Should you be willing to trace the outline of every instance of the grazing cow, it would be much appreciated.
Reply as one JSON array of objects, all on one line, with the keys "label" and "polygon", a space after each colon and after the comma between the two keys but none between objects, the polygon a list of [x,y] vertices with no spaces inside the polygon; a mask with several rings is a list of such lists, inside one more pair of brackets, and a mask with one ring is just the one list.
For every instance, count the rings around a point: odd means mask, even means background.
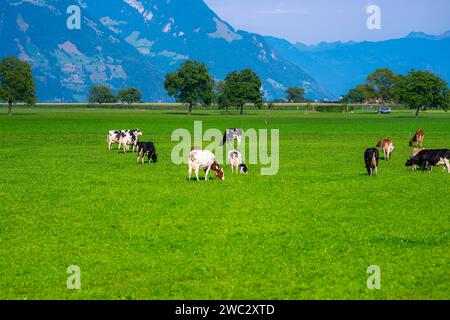
[{"label": "grazing cow", "polygon": [[137,149],[138,156],[137,161],[139,164],[141,159],[142,164],[146,163],[145,162],[145,156],[149,157],[148,158],[148,162],[150,163],[150,157],[155,164],[157,161],[157,156],[156,149],[153,142],[138,142]]},{"label": "grazing cow", "polygon": [[200,150],[197,148],[192,148],[189,154],[189,182],[191,179],[192,171],[194,170],[198,182],[199,178],[198,174],[200,169],[205,170],[205,181],[209,180],[208,176],[211,169],[215,172],[217,178],[221,180],[225,180],[223,169],[217,164],[216,159],[213,153],[207,150]]},{"label": "grazing cow", "polygon": [[372,176],[374,171],[376,176],[378,174],[379,152],[377,148],[370,148],[365,151],[364,158],[367,171],[370,177],[371,176]]},{"label": "grazing cow", "polygon": [[224,135],[223,140],[220,145],[224,145],[230,143],[232,144],[235,141],[233,140],[237,140],[238,146],[242,143],[241,142],[243,134],[243,130],[241,129],[234,128],[232,129],[227,129]]},{"label": "grazing cow", "polygon": [[139,140],[140,136],[142,136],[142,131],[138,129],[134,129],[136,130],[127,130],[121,131],[121,133],[119,139],[119,152],[122,146],[125,154],[129,149],[130,144],[131,145],[133,146],[132,150],[133,154],[137,149],[137,147]]},{"label": "grazing cow", "polygon": [[421,148],[423,147],[424,135],[424,131],[422,130],[417,130],[413,138],[410,140],[409,145],[411,147],[416,143],[419,148]]},{"label": "grazing cow", "polygon": [[109,150],[113,149],[112,148],[112,144],[119,143],[120,136],[121,134],[121,130],[110,130],[108,133],[107,137],[107,141]]},{"label": "grazing cow", "polygon": [[[431,150],[429,149],[420,148],[416,148],[412,150],[412,157],[414,157],[420,153],[421,151],[426,150]],[[412,171],[416,171],[417,167],[417,165],[412,165]]]},{"label": "grazing cow", "polygon": [[386,160],[390,160],[391,155],[394,150],[394,147],[392,139],[388,138],[386,139],[384,139],[380,140],[376,146],[378,148],[382,147],[381,148],[384,154],[384,159]]},{"label": "grazing cow", "polygon": [[417,165],[424,171],[429,167],[431,172],[435,166],[443,165],[445,169],[450,173],[450,149],[427,149],[419,152],[416,156],[409,158],[405,164],[406,167],[412,166],[414,171]]},{"label": "grazing cow", "polygon": [[244,164],[241,153],[237,150],[233,150],[228,153],[228,159],[231,165],[231,169],[233,174],[235,170],[237,174],[238,173],[238,169],[239,167],[239,171],[243,174],[247,174],[248,173],[248,169],[246,165]]},{"label": "grazing cow", "polygon": [[420,153],[421,151],[425,150],[429,150],[431,149],[420,148],[417,148],[413,149],[411,153],[412,153],[412,157],[414,157]]}]

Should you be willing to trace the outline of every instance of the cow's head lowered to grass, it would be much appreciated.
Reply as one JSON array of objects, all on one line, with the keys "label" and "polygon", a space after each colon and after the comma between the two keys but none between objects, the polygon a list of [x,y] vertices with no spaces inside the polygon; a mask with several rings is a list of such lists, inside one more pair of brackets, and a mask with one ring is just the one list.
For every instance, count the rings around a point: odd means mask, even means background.
[{"label": "cow's head lowered to grass", "polygon": [[217,162],[214,162],[212,166],[211,167],[211,171],[212,169],[215,173],[217,178],[223,181],[224,179],[225,181],[224,172],[223,170]]},{"label": "cow's head lowered to grass", "polygon": [[[172,149],[171,158],[173,163],[178,165],[183,164],[188,164],[189,160],[189,154],[193,151],[192,146],[197,146],[193,149],[204,150],[210,150],[215,156],[215,160],[218,164],[222,165],[226,164],[228,152],[233,150],[235,146],[223,142],[223,131],[216,128],[210,128],[203,132],[203,125],[202,121],[194,121],[194,127],[193,134],[187,129],[180,128],[172,131],[171,141],[178,142]],[[280,165],[279,160],[279,129],[270,129],[270,136],[269,129],[258,129],[248,128],[244,131],[243,129],[232,129],[240,132],[240,143],[239,150],[242,156],[242,161],[249,165],[260,165],[260,171],[261,175],[276,175],[279,171]],[[241,172],[245,173],[249,170],[241,167]],[[203,144],[206,141],[210,143],[204,148]]]}]

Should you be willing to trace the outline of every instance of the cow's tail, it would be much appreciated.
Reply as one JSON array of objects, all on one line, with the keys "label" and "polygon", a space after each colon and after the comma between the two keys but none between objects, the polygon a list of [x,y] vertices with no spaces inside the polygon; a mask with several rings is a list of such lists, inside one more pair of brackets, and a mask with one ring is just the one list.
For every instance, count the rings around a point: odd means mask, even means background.
[{"label": "cow's tail", "polygon": [[223,137],[223,139],[220,145],[222,146],[225,145],[226,141],[227,134],[226,131]]},{"label": "cow's tail", "polygon": [[367,157],[365,160],[365,166],[368,174],[370,175],[371,165],[370,166],[370,161]]},{"label": "cow's tail", "polygon": [[409,146],[412,147],[417,140],[417,135],[414,135],[411,139],[409,143]]},{"label": "cow's tail", "polygon": [[372,163],[373,165],[378,166],[378,161],[376,153],[377,152],[373,152],[372,159]]},{"label": "cow's tail", "polygon": [[377,148],[382,147],[383,140],[380,140],[377,144],[376,146]]}]

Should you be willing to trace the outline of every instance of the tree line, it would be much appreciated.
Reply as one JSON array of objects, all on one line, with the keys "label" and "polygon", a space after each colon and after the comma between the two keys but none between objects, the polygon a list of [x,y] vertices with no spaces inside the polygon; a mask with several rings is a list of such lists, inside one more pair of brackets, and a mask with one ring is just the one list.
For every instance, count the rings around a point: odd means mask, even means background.
[{"label": "tree line", "polygon": [[[229,110],[232,106],[238,108],[243,115],[244,107],[249,104],[261,109],[264,103],[262,91],[262,82],[258,75],[251,69],[230,72],[223,80],[215,81],[204,64],[198,61],[186,61],[175,71],[167,74],[164,82],[164,86],[169,96],[173,97],[178,102],[188,105],[189,115],[194,107],[199,105],[205,107],[215,104],[221,109]],[[411,70],[407,75],[399,75],[387,68],[381,68],[370,74],[364,83],[357,86],[349,91],[342,99],[343,103],[377,103],[381,104],[398,103],[416,110],[416,117],[423,110],[430,108],[442,108],[446,110],[450,107],[450,91],[447,83],[437,75],[429,71],[423,71]],[[36,101],[34,78],[30,64],[10,56],[0,61],[0,100],[8,103],[8,114],[12,114],[12,106],[19,102],[29,105],[34,105]],[[88,95],[89,103],[111,103],[120,102],[129,104],[142,102],[142,92],[136,88],[121,89],[116,95],[107,85],[93,85]],[[300,87],[286,88],[284,101],[297,103],[305,101],[305,90]],[[268,108],[274,105],[269,103]]]},{"label": "tree line", "polygon": [[[174,97],[177,102],[183,103],[189,106],[189,114],[191,114],[194,106],[199,105],[206,107],[215,104],[221,109],[228,111],[230,107],[235,107],[239,109],[242,116],[245,105],[250,104],[259,109],[263,108],[262,82],[259,76],[251,69],[246,69],[239,71],[232,71],[222,80],[215,82],[213,78],[204,64],[198,61],[187,61],[182,64],[178,70],[167,74],[164,84],[169,96]],[[286,90],[286,101],[291,102],[303,102],[305,91],[303,88],[291,87]],[[273,104],[268,105],[269,109]]]},{"label": "tree line", "polygon": [[[230,72],[223,80],[216,82],[203,63],[196,61],[185,61],[178,70],[167,74],[164,82],[164,86],[169,96],[174,97],[176,101],[188,105],[190,115],[195,105],[207,107],[216,103],[220,109],[228,110],[232,107],[237,107],[242,115],[245,104],[251,104],[260,109],[263,107],[262,83],[258,75],[251,69]],[[28,105],[34,105],[36,101],[35,86],[31,65],[14,57],[7,57],[0,62],[0,101],[8,102],[8,114],[12,114],[12,106],[18,102],[22,102]],[[95,103],[99,104],[120,102],[129,104],[142,102],[142,92],[136,88],[129,88],[121,90],[115,95],[109,86],[102,84],[98,84],[91,87],[88,94],[89,103]],[[305,92],[303,88],[287,88],[286,93],[286,102],[303,102]]]},{"label": "tree line", "polygon": [[252,69],[245,69],[241,71],[234,71],[228,74],[225,79],[216,83],[206,67],[203,63],[196,61],[185,61],[177,71],[167,74],[164,85],[168,95],[174,97],[177,102],[183,103],[188,105],[190,115],[195,105],[209,106],[216,102],[220,109],[225,109],[228,111],[229,107],[234,106],[240,109],[240,114],[242,114],[245,105],[250,103],[261,109],[263,105],[263,99],[261,89],[262,84],[258,75]]},{"label": "tree line", "polygon": [[121,89],[117,94],[113,93],[110,87],[104,85],[98,84],[100,85],[95,85],[91,87],[88,96],[89,103],[96,103],[100,104],[107,103],[115,103],[120,102],[129,104],[138,103],[142,103],[142,94],[140,90],[136,88]]},{"label": "tree line", "polygon": [[381,104],[394,103],[398,103],[403,105],[412,109],[416,109],[416,116],[419,115],[420,110],[433,109],[437,109],[441,108],[447,111],[450,105],[450,90],[447,83],[437,75],[430,71],[424,71],[412,70],[405,75],[396,74],[391,70],[387,68],[380,68],[369,75],[364,83],[358,85],[343,96],[343,103],[377,103]]}]

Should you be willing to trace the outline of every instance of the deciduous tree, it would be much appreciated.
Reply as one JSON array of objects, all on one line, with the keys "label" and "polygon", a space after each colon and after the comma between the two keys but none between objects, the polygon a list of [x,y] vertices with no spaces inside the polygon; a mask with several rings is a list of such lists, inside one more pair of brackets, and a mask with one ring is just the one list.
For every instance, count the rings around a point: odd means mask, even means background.
[{"label": "deciduous tree", "polygon": [[258,108],[262,108],[263,104],[261,89],[261,81],[258,75],[252,69],[245,69],[240,72],[235,71],[228,74],[225,80],[225,85],[222,93],[223,97],[222,98],[225,103],[229,105],[236,105],[240,110],[240,114],[243,115],[243,108],[246,103],[252,103]]},{"label": "deciduous tree", "polygon": [[304,98],[305,92],[304,88],[296,87],[291,87],[287,89],[286,88],[285,94],[286,92],[286,99],[288,102],[295,103],[299,103],[304,101]]},{"label": "deciduous tree", "polygon": [[138,102],[142,102],[142,94],[140,90],[135,88],[130,88],[126,89],[120,90],[117,96],[117,100],[120,101],[130,104]]},{"label": "deciduous tree", "polygon": [[375,97],[377,100],[381,100],[382,103],[393,99],[394,89],[397,77],[394,72],[387,68],[380,68],[375,71],[368,76],[366,82],[368,87],[372,89]]},{"label": "deciduous tree", "polygon": [[374,97],[374,92],[372,88],[365,84],[361,84],[352,89],[344,96],[343,97],[343,102],[346,103],[363,103],[368,100],[369,100]]},{"label": "deciduous tree", "polygon": [[436,108],[448,109],[450,101],[450,94],[448,85],[445,81],[435,74],[429,71],[415,71],[411,71],[405,76],[400,76],[396,86],[395,95],[399,102],[411,108],[416,108],[416,118],[419,114],[421,109]]},{"label": "deciduous tree", "polygon": [[90,103],[100,103],[98,104],[107,103],[112,103],[117,102],[117,98],[109,87],[105,85],[95,85],[91,87],[88,97]]},{"label": "deciduous tree", "polygon": [[23,102],[29,105],[34,105],[36,100],[34,80],[31,67],[29,63],[22,61],[15,57],[10,56],[3,59],[0,63],[0,99],[8,103],[8,114],[12,115],[12,106],[18,102]]},{"label": "deciduous tree", "polygon": [[185,103],[189,105],[189,115],[191,115],[194,104],[201,104],[205,106],[210,105],[213,100],[213,96],[214,80],[210,75],[207,68],[203,63],[196,61],[185,61],[177,71],[167,74],[164,85],[169,95],[175,97],[177,102]]}]

